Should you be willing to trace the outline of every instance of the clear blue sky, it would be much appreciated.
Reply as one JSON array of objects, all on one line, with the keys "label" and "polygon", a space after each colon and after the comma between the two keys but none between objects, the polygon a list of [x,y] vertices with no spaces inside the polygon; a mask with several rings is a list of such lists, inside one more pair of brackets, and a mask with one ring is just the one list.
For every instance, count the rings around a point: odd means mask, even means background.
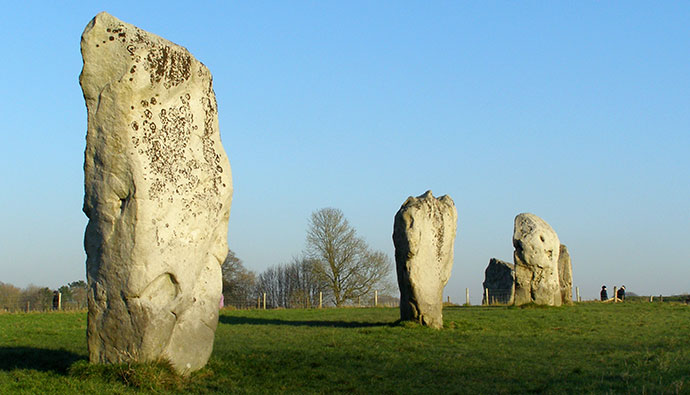
[{"label": "clear blue sky", "polygon": [[136,2],[120,1],[62,5],[45,2],[14,2],[4,6],[0,30],[4,51],[0,66],[2,137],[0,156],[0,281],[23,287],[30,283],[54,288],[85,277],[83,233],[86,222],[82,207],[86,111],[78,81],[82,64],[79,48],[81,31],[93,16],[104,11],[186,47],[213,72],[223,142],[232,166],[235,191],[230,220],[229,243],[248,268],[259,272],[271,265],[286,262],[303,249],[309,213],[323,207],[339,207],[370,245],[393,256],[392,234],[393,216],[407,197],[432,189],[435,195],[450,194],[459,212],[454,269],[445,294],[462,301],[467,286],[477,303],[486,266],[491,257],[512,261],[513,218],[520,212],[534,212],[552,225],[572,255],[575,284],[585,298],[595,298],[601,285],[622,285],[639,294],[672,294],[690,290],[690,2],[334,2]]}]

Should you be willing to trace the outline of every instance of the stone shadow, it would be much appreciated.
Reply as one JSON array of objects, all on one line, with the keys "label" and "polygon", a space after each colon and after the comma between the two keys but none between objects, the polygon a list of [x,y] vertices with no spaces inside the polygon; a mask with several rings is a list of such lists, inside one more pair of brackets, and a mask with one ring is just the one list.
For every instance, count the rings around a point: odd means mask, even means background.
[{"label": "stone shadow", "polygon": [[294,321],[290,320],[270,319],[250,317],[234,316],[219,316],[219,323],[225,324],[271,325],[299,326],[322,327],[347,328],[361,328],[385,326],[395,326],[399,324],[399,321],[391,322],[369,322],[347,321],[336,321],[314,320],[308,321],[300,320]]},{"label": "stone shadow", "polygon": [[46,372],[50,371],[61,374],[66,374],[70,366],[77,361],[87,359],[87,357],[67,350],[46,349],[31,347],[0,347],[0,370],[5,371],[10,371],[18,369],[31,369]]}]

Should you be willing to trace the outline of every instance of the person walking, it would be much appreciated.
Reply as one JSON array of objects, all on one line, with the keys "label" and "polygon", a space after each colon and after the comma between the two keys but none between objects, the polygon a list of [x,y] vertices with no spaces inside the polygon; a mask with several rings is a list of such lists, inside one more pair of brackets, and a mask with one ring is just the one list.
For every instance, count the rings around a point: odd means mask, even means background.
[{"label": "person walking", "polygon": [[605,301],[608,300],[608,296],[606,287],[604,284],[601,289],[600,296],[601,301]]}]

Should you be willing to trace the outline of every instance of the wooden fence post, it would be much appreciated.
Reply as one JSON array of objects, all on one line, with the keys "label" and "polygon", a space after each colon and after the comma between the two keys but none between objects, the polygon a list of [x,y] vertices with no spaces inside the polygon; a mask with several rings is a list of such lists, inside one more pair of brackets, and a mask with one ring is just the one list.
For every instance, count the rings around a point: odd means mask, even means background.
[{"label": "wooden fence post", "polygon": [[649,301],[650,303],[653,302],[653,295],[650,295]]},{"label": "wooden fence post", "polygon": [[257,309],[260,309],[261,307],[261,298],[259,295],[257,298]]},{"label": "wooden fence post", "polygon": [[376,289],[375,294],[375,307],[378,307],[378,292]]},{"label": "wooden fence post", "polygon": [[614,298],[613,302],[616,303],[617,303],[617,288],[618,287],[614,286],[613,293],[613,298]]},{"label": "wooden fence post", "polygon": [[469,288],[466,288],[466,303],[469,307],[470,304],[469,293]]},{"label": "wooden fence post", "polygon": [[28,313],[30,310],[30,303],[31,302],[27,301],[26,312]]},{"label": "wooden fence post", "polygon": [[319,308],[322,308],[323,307],[323,303],[322,292],[319,292]]},{"label": "wooden fence post", "polygon": [[263,294],[263,308],[265,311],[266,307],[266,296],[267,298],[265,291]]},{"label": "wooden fence post", "polygon": [[487,305],[491,304],[489,302],[489,290],[487,287],[485,290],[485,304]]},{"label": "wooden fence post", "polygon": [[579,287],[576,287],[576,301],[579,302],[581,301],[580,296]]}]

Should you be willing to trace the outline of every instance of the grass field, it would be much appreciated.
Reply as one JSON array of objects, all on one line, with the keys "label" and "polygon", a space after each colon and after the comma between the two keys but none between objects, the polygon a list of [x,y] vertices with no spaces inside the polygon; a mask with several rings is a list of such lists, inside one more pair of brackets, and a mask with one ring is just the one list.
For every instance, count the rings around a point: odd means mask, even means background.
[{"label": "grass field", "polygon": [[215,392],[270,393],[477,393],[637,393],[662,394],[690,393],[690,306],[678,303],[631,303],[617,304],[583,303],[579,305],[554,308],[476,307],[449,307],[444,310],[445,329],[433,330],[409,323],[397,323],[398,310],[390,308],[364,308],[309,310],[254,310],[222,311],[214,351],[208,366],[188,378],[178,378],[164,365],[143,365],[93,366],[88,364],[85,337],[86,314],[82,312],[11,314],[0,315],[0,393],[133,393],[142,391],[192,393]]}]

